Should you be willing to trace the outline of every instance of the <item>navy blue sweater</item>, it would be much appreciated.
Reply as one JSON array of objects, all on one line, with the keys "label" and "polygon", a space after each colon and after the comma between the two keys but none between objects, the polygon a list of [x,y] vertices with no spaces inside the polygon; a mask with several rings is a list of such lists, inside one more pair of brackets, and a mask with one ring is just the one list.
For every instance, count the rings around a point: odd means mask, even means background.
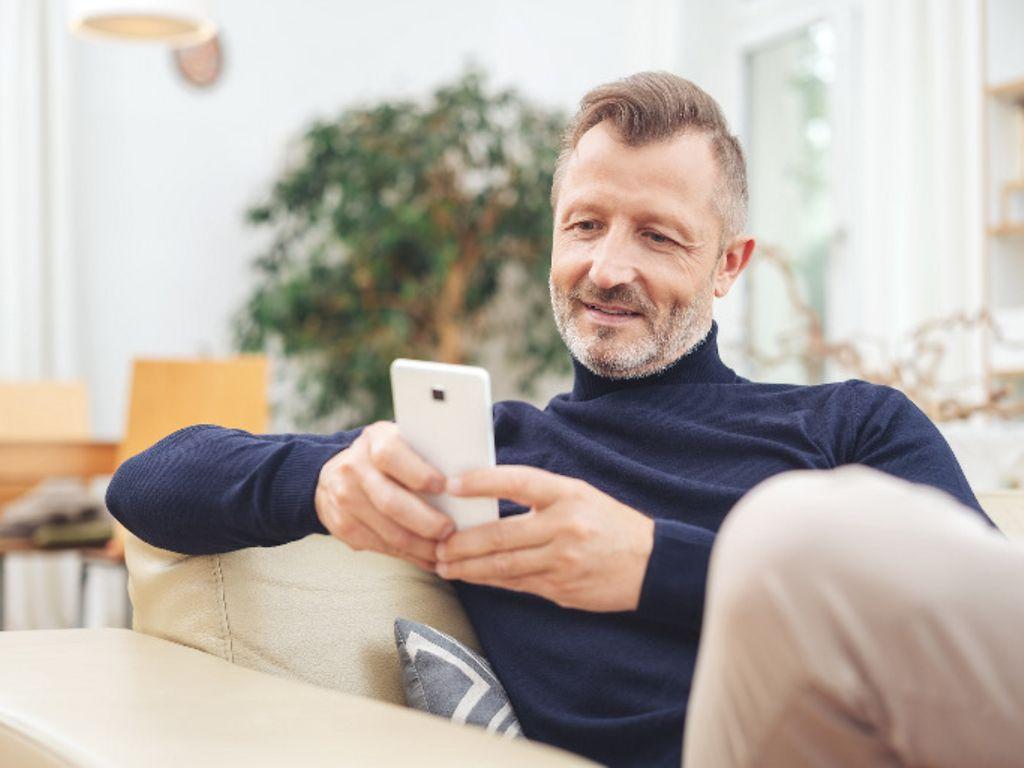
[{"label": "navy blue sweater", "polygon": [[[759,482],[781,471],[858,463],[944,490],[983,514],[952,452],[933,424],[899,391],[858,381],[812,386],[752,383],[738,376],[719,360],[714,325],[706,341],[661,374],[641,380],[617,381],[598,377],[577,364],[572,392],[554,397],[544,410],[514,400],[495,404],[494,421],[498,463],[531,465],[584,480],[655,519],[655,540],[637,612],[597,613],[562,608],[537,596],[456,582],[457,593],[518,714],[525,735],[613,765],[679,766],[686,705],[699,642],[708,558],[717,529],[738,499]],[[121,466],[106,495],[109,509],[131,532],[159,547],[193,555],[280,544],[325,531],[316,517],[313,500],[320,468],[330,457],[353,442],[359,429],[330,435],[256,435],[205,424],[176,432]],[[524,508],[502,501],[501,516],[523,513]]]}]

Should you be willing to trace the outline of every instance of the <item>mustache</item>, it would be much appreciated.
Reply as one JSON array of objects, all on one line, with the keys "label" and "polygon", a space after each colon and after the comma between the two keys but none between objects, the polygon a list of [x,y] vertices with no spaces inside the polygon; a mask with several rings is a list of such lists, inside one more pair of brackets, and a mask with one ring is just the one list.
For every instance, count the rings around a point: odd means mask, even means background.
[{"label": "mustache", "polygon": [[613,305],[621,306],[632,311],[648,315],[653,313],[655,308],[653,304],[643,292],[636,285],[624,284],[615,286],[609,289],[602,289],[593,284],[588,278],[579,282],[568,292],[567,297],[572,300],[577,300],[583,303]]}]

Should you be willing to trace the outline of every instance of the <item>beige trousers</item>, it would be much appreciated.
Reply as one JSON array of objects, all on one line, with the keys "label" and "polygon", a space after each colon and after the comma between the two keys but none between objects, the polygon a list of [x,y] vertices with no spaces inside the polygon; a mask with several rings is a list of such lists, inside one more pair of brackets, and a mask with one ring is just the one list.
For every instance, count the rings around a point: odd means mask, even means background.
[{"label": "beige trousers", "polygon": [[858,466],[831,471],[785,473],[758,486],[729,514],[713,551],[701,647],[690,701],[684,750],[686,768],[725,768],[733,766],[874,766],[967,767],[1024,766],[1024,546],[1009,542],[948,495]]}]

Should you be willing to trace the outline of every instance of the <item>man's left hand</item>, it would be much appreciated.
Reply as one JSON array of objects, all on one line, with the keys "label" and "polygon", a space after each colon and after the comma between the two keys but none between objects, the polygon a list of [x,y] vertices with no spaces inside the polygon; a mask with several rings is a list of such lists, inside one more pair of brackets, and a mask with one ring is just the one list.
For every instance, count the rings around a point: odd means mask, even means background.
[{"label": "man's left hand", "polygon": [[528,507],[530,511],[454,533],[436,547],[438,575],[446,578],[538,594],[564,607],[595,611],[636,610],[653,543],[654,521],[583,481],[527,466],[504,465],[470,472],[448,482],[447,492],[455,496],[505,498]]}]

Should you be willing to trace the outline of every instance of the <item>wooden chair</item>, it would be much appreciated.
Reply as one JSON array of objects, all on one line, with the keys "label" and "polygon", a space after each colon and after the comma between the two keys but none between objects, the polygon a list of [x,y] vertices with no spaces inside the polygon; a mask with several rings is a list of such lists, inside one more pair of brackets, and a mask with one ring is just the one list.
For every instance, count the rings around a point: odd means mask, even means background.
[{"label": "wooden chair", "polygon": [[266,358],[259,356],[240,356],[221,360],[171,360],[141,359],[134,361],[125,434],[118,453],[118,464],[144,450],[167,435],[185,426],[202,423],[211,423],[256,433],[266,432],[269,418],[267,391],[268,366]]},{"label": "wooden chair", "polygon": [[[117,465],[150,447],[164,437],[185,426],[207,423],[259,433],[267,432],[269,417],[267,392],[268,362],[263,356],[240,356],[221,360],[172,360],[142,359],[134,361],[125,434],[118,453]],[[123,531],[118,525],[114,538],[108,547],[108,556],[123,557]]]},{"label": "wooden chair", "polygon": [[21,495],[47,477],[57,476],[76,477],[86,480],[113,472],[117,444],[90,440],[87,386],[82,382],[34,381],[30,382],[0,382],[0,506]]},{"label": "wooden chair", "polygon": [[83,381],[60,382],[50,381],[9,382],[0,382],[0,440],[14,442],[45,440],[87,440],[90,436],[87,387]]}]

